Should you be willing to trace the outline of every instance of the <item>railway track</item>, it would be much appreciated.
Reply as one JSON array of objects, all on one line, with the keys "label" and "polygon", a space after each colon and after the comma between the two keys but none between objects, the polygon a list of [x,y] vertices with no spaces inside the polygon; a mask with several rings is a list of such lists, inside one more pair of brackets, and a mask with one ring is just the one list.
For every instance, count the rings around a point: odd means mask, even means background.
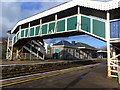
[{"label": "railway track", "polygon": [[10,65],[3,67],[2,68],[2,79],[5,79],[15,77],[27,75],[39,73],[42,73],[56,70],[60,70],[68,68],[77,67],[86,65],[95,64],[99,62],[93,61],[87,60],[89,61],[78,61],[68,62],[50,63],[35,64],[31,65],[19,65],[15,66],[17,65],[9,66]]}]

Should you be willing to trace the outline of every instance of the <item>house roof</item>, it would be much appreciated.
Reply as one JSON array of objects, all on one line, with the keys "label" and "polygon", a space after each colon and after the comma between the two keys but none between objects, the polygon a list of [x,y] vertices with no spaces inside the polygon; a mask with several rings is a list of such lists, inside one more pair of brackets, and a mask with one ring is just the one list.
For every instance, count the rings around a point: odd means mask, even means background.
[{"label": "house roof", "polygon": [[85,47],[87,49],[98,50],[98,49],[87,44],[79,42],[75,43],[75,46],[78,47]]},{"label": "house roof", "polygon": [[17,27],[18,26],[31,21],[44,17],[50,15],[64,10],[78,5],[79,6],[88,7],[86,8],[91,8],[104,11],[110,10],[120,7],[119,2],[120,4],[120,0],[113,0],[105,2],[100,1],[96,0],[72,0],[66,3],[62,4],[50,9],[35,15],[20,21],[15,25],[11,31],[11,33],[15,33],[14,32]]},{"label": "house roof", "polygon": [[57,43],[52,46],[56,46],[63,45],[69,47],[81,48],[86,49],[97,50],[97,48],[91,46],[80,42],[75,43],[75,45],[74,45],[71,43],[67,41],[61,41]]},{"label": "house roof", "polygon": [[52,46],[60,45],[69,46],[76,47],[74,45],[67,41],[61,41],[57,43]]},{"label": "house roof", "polygon": [[103,50],[100,50],[96,52],[100,53],[107,53],[107,51]]}]

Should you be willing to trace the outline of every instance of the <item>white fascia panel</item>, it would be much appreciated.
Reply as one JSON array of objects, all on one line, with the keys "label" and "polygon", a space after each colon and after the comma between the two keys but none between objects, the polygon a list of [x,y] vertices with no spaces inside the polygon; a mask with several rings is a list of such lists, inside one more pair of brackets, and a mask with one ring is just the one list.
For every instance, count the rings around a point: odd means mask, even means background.
[{"label": "white fascia panel", "polygon": [[[116,1],[112,1],[104,2],[98,1],[86,0],[82,0],[76,3],[79,3],[80,6],[91,8],[100,10],[104,10],[104,11],[113,9],[118,8],[118,1],[120,1],[120,0]],[[78,0],[76,0],[76,1],[77,1]]]},{"label": "white fascia panel", "polygon": [[99,1],[89,0],[74,0],[70,1],[66,3],[60,5],[51,9],[47,10],[36,15],[30,17],[26,19],[19,21],[11,31],[11,33],[14,33],[14,31],[17,27],[19,25],[23,24],[27,22],[33,21],[33,20],[47,16],[51,14],[56,13],[69,8],[77,5],[81,6],[95,9],[100,10],[101,10],[105,11],[114,9],[120,7],[120,5],[118,5],[120,1],[120,0],[114,0],[106,2]]},{"label": "white fascia panel", "polygon": [[24,23],[32,21],[36,19],[44,17],[54,13],[56,13],[69,8],[72,7],[76,6],[78,4],[72,1],[69,2],[64,4],[63,4],[59,6],[53,8],[40,13],[36,15],[30,17],[26,19],[19,21],[11,31],[11,33],[14,33],[14,31],[18,25],[24,24]]}]

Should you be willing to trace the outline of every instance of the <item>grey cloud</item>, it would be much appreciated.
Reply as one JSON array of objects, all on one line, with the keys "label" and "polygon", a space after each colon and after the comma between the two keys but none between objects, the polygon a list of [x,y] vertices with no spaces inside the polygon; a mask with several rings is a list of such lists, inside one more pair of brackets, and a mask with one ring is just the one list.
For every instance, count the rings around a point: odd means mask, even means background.
[{"label": "grey cloud", "polygon": [[6,37],[7,36],[6,32],[11,29],[12,29],[15,24],[19,19],[20,15],[20,8],[19,4],[14,2],[15,3],[9,2],[2,2],[2,8],[1,6],[2,10],[2,16],[1,14],[0,18],[2,18],[1,22],[0,23],[2,26],[2,37]]},{"label": "grey cloud", "polygon": [[38,2],[39,3],[40,3],[41,8],[38,10],[33,9],[31,10],[21,10],[21,1],[20,3],[18,2],[2,2],[2,8],[1,6],[2,10],[2,15],[0,15],[0,17],[2,20],[1,19],[0,23],[2,26],[1,30],[2,28],[2,36],[5,37],[7,36],[6,32],[8,31],[6,30],[11,30],[14,26],[19,20],[24,19],[35,14],[40,13],[40,12],[55,6],[61,3],[59,2],[51,2],[53,3],[47,2],[42,3]]}]

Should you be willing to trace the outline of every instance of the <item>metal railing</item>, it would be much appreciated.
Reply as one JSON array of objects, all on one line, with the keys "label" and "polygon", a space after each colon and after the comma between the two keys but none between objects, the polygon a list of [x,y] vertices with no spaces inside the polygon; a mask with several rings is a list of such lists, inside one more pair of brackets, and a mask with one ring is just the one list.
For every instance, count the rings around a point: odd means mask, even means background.
[{"label": "metal railing", "polygon": [[[44,58],[44,54],[40,51],[34,47],[29,43],[25,45],[24,48],[28,50],[28,51],[36,56],[38,56],[38,57],[43,59]],[[34,44],[33,42],[32,44]]]},{"label": "metal railing", "polygon": [[111,77],[118,77],[118,70],[119,72],[118,68],[120,65],[120,60],[116,59],[120,56],[120,54],[116,55],[116,56],[111,58],[110,62],[111,72]]}]

